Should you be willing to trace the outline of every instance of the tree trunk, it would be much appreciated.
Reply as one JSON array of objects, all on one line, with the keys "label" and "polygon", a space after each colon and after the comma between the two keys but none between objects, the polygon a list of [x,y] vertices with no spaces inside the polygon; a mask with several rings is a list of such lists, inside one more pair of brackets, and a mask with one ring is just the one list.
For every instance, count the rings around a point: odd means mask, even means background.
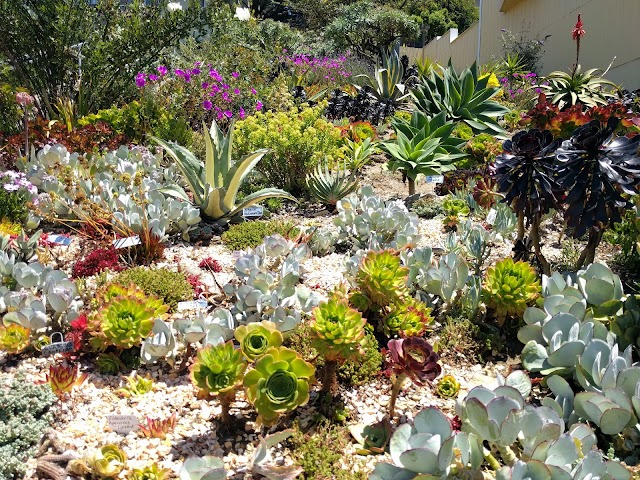
[{"label": "tree trunk", "polygon": [[517,240],[523,241],[525,233],[525,228],[524,217],[523,213],[519,213],[517,219],[517,230],[518,228],[517,236]]},{"label": "tree trunk", "polygon": [[415,193],[415,179],[408,178],[408,180],[409,196],[416,194]]}]

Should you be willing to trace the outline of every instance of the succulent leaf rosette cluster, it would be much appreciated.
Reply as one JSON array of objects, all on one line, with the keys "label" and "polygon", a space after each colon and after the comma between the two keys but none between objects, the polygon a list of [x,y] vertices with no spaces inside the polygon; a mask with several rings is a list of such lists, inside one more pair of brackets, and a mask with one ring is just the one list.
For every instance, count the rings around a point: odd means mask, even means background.
[{"label": "succulent leaf rosette cluster", "polygon": [[138,345],[151,333],[156,319],[164,316],[169,308],[162,301],[152,296],[148,296],[140,289],[134,285],[127,287],[113,284],[97,295],[100,306],[90,320],[90,330],[93,337],[90,344],[100,351],[110,345],[123,349],[127,349]]},{"label": "succulent leaf rosette cluster", "polygon": [[194,363],[191,368],[191,378],[194,385],[202,391],[211,394],[218,395],[233,391],[241,384],[246,365],[241,351],[235,349],[232,340],[225,343],[207,347],[200,350]]},{"label": "succulent leaf rosette cluster", "polygon": [[290,412],[299,406],[308,403],[310,386],[314,379],[315,370],[312,364],[305,361],[293,350],[283,347],[273,347],[257,360],[253,369],[244,376],[244,387],[248,399],[254,406],[259,415],[258,421],[266,425],[273,425],[282,414]]},{"label": "succulent leaf rosette cluster", "polygon": [[441,396],[445,398],[456,398],[460,390],[460,384],[454,376],[450,375],[444,375],[438,382],[436,388],[436,392]]},{"label": "succulent leaf rosette cluster", "polygon": [[111,444],[102,447],[94,452],[94,453],[88,460],[87,464],[92,474],[100,478],[112,478],[118,476],[125,468],[127,459],[126,455],[118,446]]},{"label": "succulent leaf rosette cluster", "polygon": [[483,289],[483,294],[488,306],[494,311],[499,325],[503,325],[507,317],[521,317],[528,305],[532,303],[540,294],[541,286],[535,271],[531,265],[523,261],[514,262],[512,258],[506,258],[488,268]]},{"label": "succulent leaf rosette cluster", "polygon": [[0,323],[0,349],[10,354],[15,354],[20,353],[28,347],[30,343],[30,330],[18,324],[12,323],[4,326]]},{"label": "succulent leaf rosette cluster", "polygon": [[283,340],[283,336],[281,332],[277,330],[275,323],[268,321],[264,321],[257,323],[251,323],[247,325],[242,325],[236,328],[234,335],[236,339],[239,343],[242,354],[250,361],[254,361],[264,354],[269,348],[282,346]]},{"label": "succulent leaf rosette cluster", "polygon": [[410,338],[394,339],[388,341],[388,361],[391,372],[398,377],[408,377],[417,385],[422,386],[428,384],[440,375],[442,368],[438,362],[440,357],[433,349],[433,348],[424,337],[408,337]]},{"label": "succulent leaf rosette cluster", "polygon": [[59,365],[51,365],[48,374],[46,374],[46,380],[49,384],[53,393],[60,398],[64,396],[67,393],[71,393],[74,387],[79,386],[87,379],[87,373],[79,374],[78,367],[75,365],[69,365],[61,364]]},{"label": "succulent leaf rosette cluster", "polygon": [[313,334],[313,346],[324,355],[325,359],[329,361],[336,361],[345,360],[360,355],[362,342],[365,334],[364,328],[366,321],[357,310],[350,308],[347,301],[333,298],[313,309],[313,320],[311,327]]}]

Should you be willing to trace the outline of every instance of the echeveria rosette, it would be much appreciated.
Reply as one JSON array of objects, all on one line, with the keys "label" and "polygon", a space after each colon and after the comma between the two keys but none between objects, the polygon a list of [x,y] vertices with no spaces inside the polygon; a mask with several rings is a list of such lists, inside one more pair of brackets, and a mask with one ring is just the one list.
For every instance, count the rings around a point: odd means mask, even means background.
[{"label": "echeveria rosette", "polygon": [[315,368],[309,363],[304,361],[294,350],[283,347],[269,349],[255,364],[254,369],[247,372],[244,378],[244,386],[247,398],[254,406],[259,415],[258,421],[268,426],[275,424],[281,415],[292,411],[296,408],[308,402],[310,386],[314,380]]},{"label": "echeveria rosette", "polygon": [[423,386],[430,383],[441,374],[442,368],[438,362],[439,356],[425,338],[421,337],[408,337],[410,338],[394,339],[388,341],[387,348],[387,362],[390,372],[394,375],[392,393],[389,408],[389,416],[393,419],[396,400],[405,379],[410,378],[412,382],[419,386]]},{"label": "echeveria rosette", "polygon": [[562,188],[556,181],[554,177],[554,154],[562,140],[554,140],[553,135],[547,130],[530,129],[516,133],[513,138],[504,142],[503,147],[504,153],[496,157],[495,167],[496,171],[495,175],[498,192],[504,195],[504,202],[512,206],[514,210],[530,220],[536,215],[544,215],[552,208],[557,208],[563,192]]},{"label": "echeveria rosette", "polygon": [[259,323],[251,323],[247,325],[242,325],[236,328],[234,335],[240,346],[241,351],[249,361],[254,361],[264,354],[269,348],[282,346],[283,341],[283,337],[281,332],[277,330],[275,323],[268,321],[263,321]]},{"label": "echeveria rosette", "polygon": [[385,307],[393,303],[398,303],[409,295],[407,284],[409,269],[401,265],[400,258],[389,250],[379,252],[372,251],[367,254],[363,259],[356,277],[356,282],[362,291],[361,293],[367,297],[371,302],[379,307]]},{"label": "echeveria rosette", "polygon": [[521,317],[527,307],[537,299],[541,290],[541,285],[536,273],[531,265],[523,261],[514,262],[512,258],[505,258],[487,269],[485,281],[482,294],[489,308],[494,311],[498,324],[503,325],[507,317]]},{"label": "echeveria rosette", "polygon": [[225,343],[207,347],[202,349],[198,352],[190,374],[192,382],[195,386],[206,393],[218,395],[233,391],[242,383],[243,374],[246,368],[246,364],[241,351],[234,348],[233,342],[231,340]]},{"label": "echeveria rosette", "polygon": [[429,324],[433,322],[433,317],[430,315],[431,311],[424,303],[414,298],[411,298],[400,304],[396,304],[391,307],[391,311],[382,320],[382,325],[383,333],[388,337],[392,337],[396,335],[403,337],[409,337],[418,336],[425,332]]},{"label": "echeveria rosette", "polygon": [[361,344],[364,339],[365,333],[364,327],[367,322],[358,311],[349,307],[348,301],[332,298],[312,310],[313,320],[310,325],[313,337],[313,346],[329,361],[342,361],[361,355]]},{"label": "echeveria rosette", "polygon": [[92,474],[95,476],[102,478],[112,478],[118,476],[126,466],[127,457],[123,451],[117,446],[112,444],[108,444],[95,451],[93,455],[88,460],[88,465]]},{"label": "echeveria rosette", "polygon": [[586,233],[594,230],[601,232],[604,227],[621,221],[621,212],[631,204],[620,193],[636,195],[640,184],[640,135],[629,138],[615,136],[614,132],[620,121],[617,117],[611,117],[605,125],[595,120],[575,130],[571,139],[563,142],[556,154],[557,170],[559,183],[567,190],[565,218],[568,226],[575,238],[580,238]]},{"label": "echeveria rosette", "polygon": [[10,354],[15,354],[20,353],[28,347],[30,343],[30,330],[18,324],[11,324],[4,326],[0,323],[0,349]]}]

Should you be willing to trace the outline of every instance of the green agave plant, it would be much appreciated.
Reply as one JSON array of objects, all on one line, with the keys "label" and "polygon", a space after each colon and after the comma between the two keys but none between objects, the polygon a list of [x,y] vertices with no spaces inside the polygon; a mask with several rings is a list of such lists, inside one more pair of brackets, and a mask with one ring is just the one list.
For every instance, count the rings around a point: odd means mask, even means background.
[{"label": "green agave plant", "polygon": [[360,171],[364,166],[368,164],[372,154],[379,153],[377,141],[371,139],[368,137],[361,141],[356,141],[345,138],[345,145],[347,152],[347,156],[348,168],[354,172]]},{"label": "green agave plant", "polygon": [[250,361],[255,361],[266,352],[269,348],[282,346],[283,340],[283,336],[281,332],[277,330],[275,323],[268,321],[263,321],[259,323],[251,323],[247,325],[242,325],[236,328],[234,335],[240,346],[241,351],[246,358]]},{"label": "green agave plant", "polygon": [[317,165],[315,171],[306,176],[306,183],[311,195],[331,210],[335,209],[337,202],[357,189],[358,185],[357,179],[352,171],[350,174],[344,164],[342,168],[337,168],[333,170],[329,169],[326,159],[323,166]]},{"label": "green agave plant", "polygon": [[94,454],[89,458],[87,463],[90,470],[93,475],[102,478],[109,478],[116,477],[125,468],[127,459],[126,455],[118,446],[111,444],[102,447],[94,452]]},{"label": "green agave plant", "polygon": [[503,325],[507,317],[512,316],[521,317],[528,305],[532,303],[540,294],[541,286],[535,271],[529,263],[522,261],[515,262],[510,257],[497,262],[494,266],[488,268],[483,289],[483,295],[489,307],[495,312],[498,324]]},{"label": "green agave plant", "polygon": [[579,64],[573,74],[562,71],[555,71],[544,77],[545,82],[537,87],[547,92],[551,103],[558,105],[560,109],[580,103],[588,107],[594,107],[598,105],[607,105],[608,99],[616,96],[615,93],[605,90],[606,87],[617,91],[618,87],[612,82],[600,76],[602,70],[596,69],[592,69],[582,72]]},{"label": "green agave plant", "polygon": [[391,156],[388,165],[391,171],[400,170],[408,178],[409,195],[413,195],[415,191],[415,181],[418,174],[431,175],[437,175],[455,169],[453,163],[456,159],[466,156],[458,147],[463,144],[463,140],[450,136],[454,128],[454,123],[447,123],[444,112],[430,118],[422,112],[416,110],[412,115],[410,123],[394,117],[393,124],[397,137],[395,141],[389,141],[381,143],[381,148]]},{"label": "green agave plant", "polygon": [[247,398],[254,406],[259,415],[258,422],[268,426],[276,423],[281,414],[291,412],[297,407],[308,402],[310,387],[314,379],[315,368],[310,363],[306,362],[293,350],[283,347],[269,349],[255,364],[254,369],[247,372],[244,378],[244,386]]},{"label": "green agave plant", "polygon": [[497,121],[499,117],[508,113],[509,109],[492,100],[501,91],[501,87],[488,87],[490,76],[479,78],[476,63],[458,75],[450,62],[447,68],[440,67],[440,72],[432,69],[429,76],[422,78],[420,83],[411,91],[417,109],[429,116],[434,116],[442,112],[448,122],[465,122],[476,134],[484,132],[496,135],[503,135],[504,131]]},{"label": "green agave plant", "polygon": [[216,395],[234,391],[241,383],[246,366],[241,351],[234,348],[233,341],[228,342],[204,348],[199,351],[195,361],[191,367],[190,377],[194,386],[207,393]]},{"label": "green agave plant", "polygon": [[[245,197],[242,202],[236,205],[236,199],[240,186],[246,177],[268,151],[264,148],[248,155],[235,162],[232,159],[233,123],[229,129],[229,133],[224,135],[214,120],[209,131],[205,128],[206,157],[204,164],[195,157],[192,152],[181,146],[168,143],[156,137],[150,138],[163,147],[174,160],[184,176],[193,194],[193,201],[201,210],[204,215],[221,223],[225,223],[241,214],[242,209],[270,198],[279,197],[297,201],[293,196],[281,189],[269,188],[260,190]],[[163,193],[169,194],[186,201],[191,201],[185,191],[177,184],[162,189]]]},{"label": "green agave plant", "polygon": [[[404,74],[404,69],[399,56],[395,50],[392,50],[387,54],[382,55],[382,67],[376,69],[373,77],[366,75],[358,75],[353,79],[362,79],[364,84],[371,88],[373,96],[381,101],[389,101],[396,106],[407,100],[409,96],[402,81]],[[361,87],[355,86],[359,89]]]}]

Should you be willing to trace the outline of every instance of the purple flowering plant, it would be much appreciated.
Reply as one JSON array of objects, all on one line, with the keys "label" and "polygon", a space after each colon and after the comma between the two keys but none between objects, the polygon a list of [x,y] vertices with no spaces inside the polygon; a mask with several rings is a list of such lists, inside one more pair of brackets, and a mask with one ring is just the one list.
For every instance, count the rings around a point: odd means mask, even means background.
[{"label": "purple flowering plant", "polygon": [[516,72],[511,75],[501,77],[499,80],[504,92],[504,98],[514,105],[516,109],[522,109],[526,110],[532,107],[535,100],[541,92],[541,89],[537,87],[538,80],[538,76],[535,72],[521,73]]},{"label": "purple flowering plant", "polygon": [[257,90],[250,84],[251,80],[237,71],[223,72],[210,65],[195,61],[193,68],[173,69],[164,65],[159,65],[153,73],[139,72],[135,78],[136,85],[141,89],[142,95],[153,95],[156,100],[170,104],[170,109],[187,116],[188,123],[195,130],[201,129],[203,121],[207,126],[215,119],[223,129],[234,119],[243,119],[253,112],[262,110],[264,106]]},{"label": "purple flowering plant", "polygon": [[37,188],[30,182],[26,178],[24,173],[11,170],[0,172],[0,221],[5,219],[12,222],[21,222],[27,215],[29,202],[32,202],[37,195]]},{"label": "purple flowering plant", "polygon": [[352,74],[347,64],[350,56],[350,52],[335,58],[325,57],[322,58],[310,56],[305,54],[289,55],[285,55],[288,53],[285,49],[279,60],[293,76],[296,85],[315,86],[319,88],[330,87],[336,87],[347,83]]}]

